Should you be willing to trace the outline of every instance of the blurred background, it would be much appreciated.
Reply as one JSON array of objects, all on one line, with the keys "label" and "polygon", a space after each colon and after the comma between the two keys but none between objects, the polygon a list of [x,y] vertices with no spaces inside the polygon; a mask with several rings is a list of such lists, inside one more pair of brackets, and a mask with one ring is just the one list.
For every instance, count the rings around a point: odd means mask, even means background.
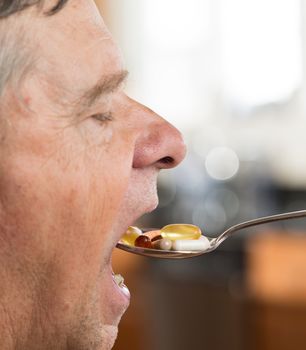
[{"label": "blurred background", "polygon": [[[122,51],[130,76],[126,91],[132,97],[147,105],[179,128],[184,135],[189,151],[185,162],[176,169],[161,173],[159,180],[160,205],[156,211],[140,220],[138,226],[159,227],[171,223],[192,223],[201,227],[205,235],[214,236],[233,224],[260,216],[306,208],[306,4],[299,0],[96,0],[101,12]],[[240,232],[226,242],[216,251],[201,257],[182,261],[160,261],[132,256],[123,252],[116,252],[114,258],[115,271],[123,274],[132,294],[131,306],[122,321],[115,350],[181,350],[185,349],[234,350],[293,350],[306,348],[306,219],[298,219],[277,224],[271,224]]]}]

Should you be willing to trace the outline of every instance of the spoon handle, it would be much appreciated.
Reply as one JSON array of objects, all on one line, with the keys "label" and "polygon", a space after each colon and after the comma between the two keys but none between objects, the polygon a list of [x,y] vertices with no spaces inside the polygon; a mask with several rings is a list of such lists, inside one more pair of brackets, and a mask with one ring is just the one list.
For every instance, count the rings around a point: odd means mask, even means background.
[{"label": "spoon handle", "polygon": [[262,224],[278,221],[297,218],[306,217],[306,210],[299,210],[301,211],[296,211],[285,213],[269,216],[264,217],[255,219],[240,223],[231,227],[225,231],[219,236],[216,238],[215,243],[217,247],[220,244],[227,238],[237,231],[245,228]]}]

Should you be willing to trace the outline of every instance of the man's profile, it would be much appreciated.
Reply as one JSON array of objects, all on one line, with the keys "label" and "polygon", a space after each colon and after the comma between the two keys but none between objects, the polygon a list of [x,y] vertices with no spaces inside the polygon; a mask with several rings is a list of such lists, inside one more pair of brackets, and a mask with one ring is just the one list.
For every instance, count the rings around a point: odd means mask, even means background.
[{"label": "man's profile", "polygon": [[118,324],[129,303],[127,288],[121,288],[115,283],[111,266],[111,254],[122,234],[141,215],[154,209],[157,205],[156,180],[159,170],[174,167],[184,158],[185,149],[180,133],[172,126],[152,111],[126,96],[122,88],[127,75],[119,52],[101,18],[93,0],[0,0],[0,277],[0,335],[1,349],[40,349],[106,350],[111,348],[116,338]]}]

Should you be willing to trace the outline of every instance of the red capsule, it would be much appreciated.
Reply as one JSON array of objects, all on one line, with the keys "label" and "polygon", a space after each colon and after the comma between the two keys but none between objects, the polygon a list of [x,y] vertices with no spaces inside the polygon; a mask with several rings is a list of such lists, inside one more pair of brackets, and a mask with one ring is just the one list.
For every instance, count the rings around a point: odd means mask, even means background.
[{"label": "red capsule", "polygon": [[153,248],[153,246],[151,240],[148,236],[144,235],[139,235],[135,241],[135,245],[136,247],[149,248]]}]

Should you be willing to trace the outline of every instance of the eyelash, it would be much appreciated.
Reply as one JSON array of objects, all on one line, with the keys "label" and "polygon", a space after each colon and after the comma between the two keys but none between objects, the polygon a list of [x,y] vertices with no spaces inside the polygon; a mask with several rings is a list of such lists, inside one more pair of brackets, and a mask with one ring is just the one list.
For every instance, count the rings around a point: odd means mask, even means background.
[{"label": "eyelash", "polygon": [[91,118],[92,118],[102,123],[110,121],[114,120],[113,119],[113,117],[111,112],[107,112],[109,113],[100,113],[92,115]]}]

